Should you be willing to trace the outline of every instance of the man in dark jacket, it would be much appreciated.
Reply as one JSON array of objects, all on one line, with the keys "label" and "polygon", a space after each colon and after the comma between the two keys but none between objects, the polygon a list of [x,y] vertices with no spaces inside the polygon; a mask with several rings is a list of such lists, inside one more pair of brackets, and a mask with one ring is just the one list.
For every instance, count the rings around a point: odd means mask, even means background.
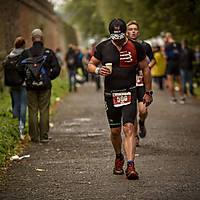
[{"label": "man in dark jacket", "polygon": [[190,93],[193,97],[194,96],[193,85],[193,61],[195,60],[194,55],[194,54],[193,50],[188,47],[187,42],[186,40],[183,40],[181,44],[182,46],[182,53],[180,57],[180,69],[182,81],[184,88],[184,94],[187,95],[187,91],[186,82],[190,83],[189,84]]},{"label": "man in dark jacket", "polygon": [[65,60],[67,64],[69,79],[69,92],[73,91],[72,90],[72,78],[73,80],[74,91],[77,91],[76,82],[77,84],[76,75],[77,71],[76,62],[76,56],[75,51],[71,45],[70,45],[67,53],[66,54]]},{"label": "man in dark jacket", "polygon": [[[19,64],[22,66],[24,77],[25,75],[27,94],[28,105],[29,117],[29,134],[31,138],[31,141],[36,142],[47,142],[51,138],[48,136],[49,126],[49,111],[51,92],[51,80],[55,79],[59,75],[60,71],[60,67],[58,63],[57,59],[54,53],[51,49],[45,48],[43,45],[43,32],[39,29],[34,29],[32,32],[32,37],[33,45],[31,48],[27,49],[22,53]],[[28,81],[28,73],[26,62],[29,57],[35,58],[40,56],[45,57],[45,60],[43,69],[45,73],[45,84],[41,88],[33,87]],[[40,121],[38,121],[38,111],[40,114]]]}]

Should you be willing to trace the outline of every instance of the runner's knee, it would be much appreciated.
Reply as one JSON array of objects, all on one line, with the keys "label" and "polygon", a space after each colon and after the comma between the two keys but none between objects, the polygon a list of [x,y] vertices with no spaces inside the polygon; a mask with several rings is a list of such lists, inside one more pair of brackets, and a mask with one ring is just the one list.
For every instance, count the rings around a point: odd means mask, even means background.
[{"label": "runner's knee", "polygon": [[134,133],[133,128],[133,124],[131,123],[126,123],[123,127],[123,132],[124,130],[125,137],[131,137]]},{"label": "runner's knee", "polygon": [[116,127],[118,128],[111,128],[111,136],[114,137],[118,137],[121,133],[121,127]]}]

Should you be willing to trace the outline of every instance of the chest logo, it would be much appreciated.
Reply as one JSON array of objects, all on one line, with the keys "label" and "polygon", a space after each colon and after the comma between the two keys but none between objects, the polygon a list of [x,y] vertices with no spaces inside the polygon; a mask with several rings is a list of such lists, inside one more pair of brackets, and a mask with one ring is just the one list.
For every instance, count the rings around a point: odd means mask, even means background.
[{"label": "chest logo", "polygon": [[125,63],[131,63],[133,60],[131,52],[127,51],[121,51],[120,54],[120,61],[123,61]]}]

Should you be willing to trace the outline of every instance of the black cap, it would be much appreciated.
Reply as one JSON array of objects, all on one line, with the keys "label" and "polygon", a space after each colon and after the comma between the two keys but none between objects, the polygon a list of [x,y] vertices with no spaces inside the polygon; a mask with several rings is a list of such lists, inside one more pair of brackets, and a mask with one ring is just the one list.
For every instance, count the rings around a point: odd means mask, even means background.
[{"label": "black cap", "polygon": [[114,19],[110,22],[109,27],[110,36],[112,40],[116,40],[125,38],[126,34],[126,24],[122,19],[116,18]]}]

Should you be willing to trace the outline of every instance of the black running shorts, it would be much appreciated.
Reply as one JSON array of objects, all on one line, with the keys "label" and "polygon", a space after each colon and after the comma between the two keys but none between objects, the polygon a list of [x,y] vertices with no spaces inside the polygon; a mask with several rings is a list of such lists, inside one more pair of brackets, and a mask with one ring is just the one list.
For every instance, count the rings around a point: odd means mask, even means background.
[{"label": "black running shorts", "polygon": [[180,73],[179,63],[171,61],[170,60],[167,64],[166,73],[168,75],[173,75],[177,76],[181,74]]},{"label": "black running shorts", "polygon": [[113,99],[111,95],[104,95],[105,97],[105,109],[107,114],[107,118],[109,123],[110,128],[122,127],[121,126],[121,121],[123,121],[123,125],[124,125],[129,122],[133,124],[134,124],[134,120],[136,116],[136,108],[137,110],[136,103],[136,89],[135,89],[131,91],[131,102],[129,105],[125,105],[120,107],[114,107],[113,104]]},{"label": "black running shorts", "polygon": [[145,86],[137,86],[136,89],[137,94],[137,98],[138,102],[143,102],[143,98],[145,93]]}]

